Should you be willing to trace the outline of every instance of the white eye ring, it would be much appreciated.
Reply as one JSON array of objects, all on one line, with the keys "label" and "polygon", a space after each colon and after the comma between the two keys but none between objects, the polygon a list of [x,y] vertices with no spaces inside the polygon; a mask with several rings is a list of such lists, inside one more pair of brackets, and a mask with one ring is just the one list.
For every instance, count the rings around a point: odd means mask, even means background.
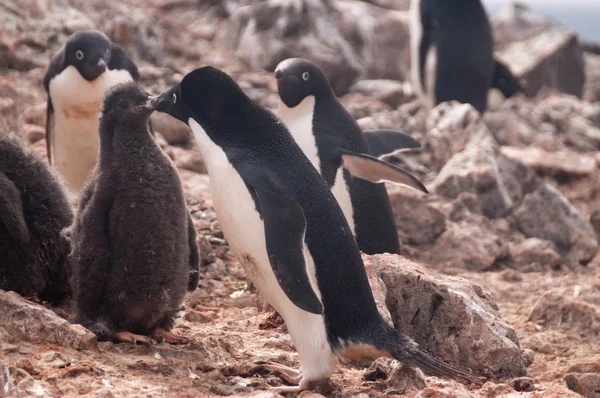
[{"label": "white eye ring", "polygon": [[79,50],[77,50],[75,55],[78,60],[82,60],[84,58],[84,54],[83,51]]},{"label": "white eye ring", "polygon": [[177,100],[177,96],[176,93],[173,93],[172,98],[173,103],[175,104]]},{"label": "white eye ring", "polygon": [[308,81],[308,80],[310,76],[309,72],[306,71],[302,73],[302,78],[304,81]]}]

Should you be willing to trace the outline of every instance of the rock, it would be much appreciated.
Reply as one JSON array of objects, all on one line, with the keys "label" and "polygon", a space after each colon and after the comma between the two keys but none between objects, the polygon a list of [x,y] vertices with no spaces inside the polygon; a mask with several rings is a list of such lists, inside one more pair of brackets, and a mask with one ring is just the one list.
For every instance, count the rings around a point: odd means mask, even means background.
[{"label": "rock", "polygon": [[508,257],[508,248],[503,239],[495,234],[488,219],[481,217],[480,223],[462,222],[455,223],[449,226],[444,233],[440,236],[430,254],[429,260],[432,266],[439,269],[444,269],[448,267],[452,267],[461,268],[474,271],[486,271],[491,269],[500,260]]},{"label": "rock", "polygon": [[520,163],[503,157],[498,153],[499,149],[488,129],[478,128],[472,135],[463,151],[455,154],[446,164],[432,183],[432,191],[446,197],[455,198],[463,192],[470,192],[476,194],[483,210],[483,214],[490,218],[506,216],[521,200],[526,190],[536,183],[537,177],[533,171]]},{"label": "rock", "polygon": [[42,306],[26,300],[14,292],[7,292],[0,290],[0,333],[5,332],[10,341],[14,342],[22,340],[34,342],[45,342],[81,350],[88,350],[97,347],[97,340],[95,335],[80,325],[72,325],[66,320],[59,317],[52,311]]},{"label": "rock", "polygon": [[[382,9],[357,1],[340,2],[311,0],[267,0],[238,9],[231,16],[228,27],[218,31],[215,40],[217,45],[233,52],[252,67],[273,71],[278,63],[289,57],[300,57],[309,59],[322,68],[329,79],[336,94],[343,94],[359,76],[366,78],[383,78],[404,80],[408,70],[409,42],[407,13]],[[391,45],[395,51],[389,51]]]},{"label": "rock", "polygon": [[539,323],[546,327],[553,328],[559,328],[567,330],[575,330],[587,335],[598,335],[600,332],[600,307],[575,298],[569,297],[553,292],[547,292],[536,302],[529,317],[529,321]]},{"label": "rock", "polygon": [[581,360],[573,364],[567,369],[566,373],[600,373],[600,356],[596,355],[584,360]]},{"label": "rock", "polygon": [[525,367],[529,368],[533,363],[535,358],[535,354],[533,350],[529,349],[523,349],[522,352]]},{"label": "rock", "polygon": [[446,387],[442,387],[435,386],[431,387],[428,387],[418,393],[414,398],[475,398],[476,396],[472,394],[466,389],[463,387],[452,386]]},{"label": "rock", "polygon": [[598,166],[596,159],[592,156],[570,151],[547,152],[536,148],[520,148],[504,146],[500,148],[502,155],[531,167],[539,173],[553,176],[564,177],[569,176],[580,177],[588,175],[596,171]]},{"label": "rock", "polygon": [[8,367],[1,363],[0,364],[0,393],[3,397],[6,393],[6,395],[14,389],[14,384]]},{"label": "rock", "polygon": [[37,125],[31,124],[25,124],[22,129],[22,135],[24,136],[27,143],[32,144],[45,139],[46,132],[45,128]]},{"label": "rock", "polygon": [[181,179],[185,197],[188,198],[202,201],[211,199],[211,195],[210,180],[208,175],[200,174],[183,169],[179,169],[179,174]]},{"label": "rock", "polygon": [[520,377],[514,379],[510,381],[510,385],[514,388],[514,390],[521,392],[530,392],[535,390],[535,382],[529,377]]},{"label": "rock", "polygon": [[229,21],[230,27],[217,31],[216,44],[230,50],[253,67],[273,71],[279,62],[290,57],[301,57],[310,59],[324,70],[337,94],[343,93],[361,73],[361,67],[358,58],[333,21],[333,15],[336,11],[332,1],[306,0],[269,0],[244,7],[234,12]]},{"label": "rock", "polygon": [[387,287],[387,304],[396,328],[411,336],[424,350],[441,359],[479,373],[488,373],[517,376],[521,376],[525,374],[523,357],[515,331],[503,321],[498,311],[498,307],[488,294],[479,286],[460,278],[436,275],[416,263],[397,255],[384,255],[365,256],[367,261],[372,263]]},{"label": "rock", "polygon": [[410,67],[410,48],[409,13],[379,8],[362,1],[337,1],[333,3],[338,11],[335,15],[342,35],[349,43],[351,47],[356,53],[363,70],[360,76],[368,79],[390,79],[398,81],[408,80]]},{"label": "rock", "polygon": [[424,389],[427,385],[425,376],[421,370],[417,368],[411,368],[402,364],[399,361],[387,358],[377,358],[365,372],[363,376],[364,380],[371,381],[384,380],[384,388],[400,391],[404,394],[408,391],[416,391]]},{"label": "rock", "polygon": [[339,98],[340,102],[353,118],[358,119],[366,117],[368,115],[382,112],[386,113],[391,110],[390,106],[374,98],[358,93],[349,93]]},{"label": "rock", "polygon": [[600,398],[600,373],[586,373],[582,374],[572,373],[568,373],[563,379],[567,385],[569,389],[578,393],[587,398]]},{"label": "rock", "polygon": [[516,268],[528,270],[538,270],[542,267],[548,266],[554,269],[558,269],[563,262],[562,257],[555,251],[553,242],[548,241],[535,238],[531,238],[517,244],[510,243],[509,246],[510,255],[512,262]]},{"label": "rock", "polygon": [[162,112],[154,112],[151,117],[151,121],[154,131],[160,133],[170,145],[187,144],[191,139],[191,133],[189,127],[184,123]]},{"label": "rock", "polygon": [[510,67],[514,75],[526,81],[524,92],[529,96],[535,96],[542,87],[552,87],[569,94],[582,98],[585,79],[585,70],[582,50],[576,33],[560,25],[522,4],[509,4],[502,11],[492,18],[492,25],[494,29],[494,34],[499,50],[496,56]]},{"label": "rock", "polygon": [[185,149],[178,147],[172,147],[173,152],[175,156],[175,163],[178,168],[187,170],[202,174],[207,174],[207,170],[200,152],[195,146],[191,149]]},{"label": "rock", "polygon": [[446,215],[431,203],[435,200],[431,195],[427,196],[417,192],[405,189],[393,189],[389,194],[391,204],[396,224],[401,241],[413,245],[424,245],[434,243],[437,239],[446,229]]},{"label": "rock", "polygon": [[23,119],[26,124],[31,124],[46,128],[46,108],[47,104],[45,102],[32,106],[28,107],[23,114]]},{"label": "rock", "polygon": [[427,133],[422,141],[423,153],[427,153],[430,158],[425,162],[430,166],[436,170],[440,170],[453,155],[465,147],[470,136],[475,135],[482,131],[488,131],[483,123],[480,115],[473,107],[468,104],[460,104],[456,102],[447,102],[437,105],[430,113],[426,122],[426,129]]},{"label": "rock", "polygon": [[522,203],[513,213],[513,225],[517,228],[526,236],[552,241],[560,254],[569,254],[571,262],[584,264],[590,261],[595,255],[598,249],[598,242],[593,228],[588,219],[575,208],[557,189],[547,184],[543,184],[534,192],[526,195]]},{"label": "rock", "polygon": [[584,99],[590,102],[596,102],[600,101],[600,54],[584,53],[584,59],[586,67],[586,81],[584,93]]},{"label": "rock", "polygon": [[382,317],[389,325],[393,326],[392,318],[389,310],[386,305],[387,291],[386,285],[379,277],[376,269],[369,263],[365,262],[365,268],[374,299],[379,312]]},{"label": "rock", "polygon": [[407,93],[406,86],[404,83],[398,81],[381,79],[375,80],[362,80],[357,82],[351,86],[349,91],[358,93],[369,96],[387,104],[393,108],[397,108],[400,105],[415,99],[415,96]]}]

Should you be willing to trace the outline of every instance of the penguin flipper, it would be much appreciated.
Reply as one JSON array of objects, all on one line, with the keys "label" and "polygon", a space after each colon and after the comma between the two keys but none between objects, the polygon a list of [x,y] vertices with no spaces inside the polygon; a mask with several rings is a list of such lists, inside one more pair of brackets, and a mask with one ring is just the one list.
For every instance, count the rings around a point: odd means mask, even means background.
[{"label": "penguin flipper", "polygon": [[407,171],[375,157],[368,155],[342,150],[341,153],[342,165],[352,176],[376,183],[386,181],[407,186],[426,193],[429,193],[425,186],[417,178]]},{"label": "penguin flipper", "polygon": [[285,195],[262,187],[252,186],[257,197],[265,229],[266,247],[272,269],[280,286],[287,296],[295,305],[304,310],[316,314],[323,314],[323,306],[310,283],[304,256],[304,241],[307,223],[302,207],[297,201]]},{"label": "penguin flipper", "polygon": [[370,155],[377,157],[402,149],[415,148],[420,148],[421,144],[411,136],[403,132],[395,130],[382,129],[380,130],[367,130],[362,133],[368,145]]},{"label": "penguin flipper", "polygon": [[120,46],[114,43],[111,43],[111,55],[109,63],[108,68],[112,70],[116,69],[119,70],[127,70],[135,82],[139,81],[140,75],[136,65]]},{"label": "penguin flipper", "polygon": [[511,97],[517,93],[523,90],[521,83],[513,74],[508,66],[502,62],[494,58],[494,72],[492,84],[491,88],[496,88],[501,91],[503,95],[507,98]]},{"label": "penguin flipper", "polygon": [[29,233],[24,216],[23,208],[21,200],[21,195],[14,183],[1,171],[0,172],[0,203],[0,220],[4,225],[9,234],[18,242],[24,244],[28,243],[30,238]]},{"label": "penguin flipper", "polygon": [[46,146],[48,161],[52,166],[52,149],[51,145],[52,139],[53,113],[54,114],[52,102],[49,94],[48,96],[47,102],[46,123]]},{"label": "penguin flipper", "polygon": [[189,212],[188,213],[188,239],[190,251],[189,266],[189,270],[188,291],[194,291],[198,286],[199,276],[199,272],[200,256],[198,246],[196,242],[196,232],[195,227],[193,221]]}]

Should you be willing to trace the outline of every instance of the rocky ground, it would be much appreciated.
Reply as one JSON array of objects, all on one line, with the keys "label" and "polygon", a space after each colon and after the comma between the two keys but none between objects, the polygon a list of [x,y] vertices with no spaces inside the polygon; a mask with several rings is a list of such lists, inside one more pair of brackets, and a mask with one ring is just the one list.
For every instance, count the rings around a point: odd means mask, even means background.
[{"label": "rocky ground", "polygon": [[[466,105],[444,104],[429,112],[403,82],[408,73],[407,0],[354,1],[272,0],[264,2],[205,0],[106,0],[98,3],[79,0],[7,0],[0,3],[0,133],[17,132],[44,158],[45,95],[41,83],[46,64],[73,30],[99,28],[126,48],[140,68],[142,85],[154,94],[167,89],[194,67],[211,64],[232,74],[251,97],[272,110],[278,101],[270,72],[279,61],[290,56],[305,56],[321,64],[349,110],[364,128],[402,128],[422,142],[422,150],[392,155],[389,159],[418,174],[432,193],[425,196],[403,188],[388,186],[405,256],[364,256],[376,300],[384,317],[436,356],[489,377],[487,383],[469,385],[422,375],[388,360],[353,362],[343,360],[330,382],[302,395],[351,396],[488,397],[600,397],[600,262],[597,235],[600,228],[600,57],[594,45],[582,46],[572,32],[521,6],[509,7],[493,19],[497,53],[526,84],[526,93],[504,102],[495,99],[483,117]],[[0,396],[203,396],[214,395],[277,396],[268,388],[285,384],[277,375],[264,371],[258,362],[265,359],[297,367],[299,361],[282,322],[264,306],[228,248],[212,207],[209,181],[200,155],[185,126],[157,114],[153,122],[163,148],[176,161],[199,236],[204,265],[198,289],[187,297],[175,331],[191,340],[184,346],[133,346],[96,341],[91,332],[70,323],[70,302],[52,306],[0,291]]]}]

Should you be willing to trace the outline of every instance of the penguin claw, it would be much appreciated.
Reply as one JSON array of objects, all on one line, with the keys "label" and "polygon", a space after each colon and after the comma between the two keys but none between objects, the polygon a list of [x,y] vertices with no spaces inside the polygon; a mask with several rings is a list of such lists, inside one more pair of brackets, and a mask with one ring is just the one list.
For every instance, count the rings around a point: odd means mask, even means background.
[{"label": "penguin claw", "polygon": [[[302,374],[300,371],[290,367],[272,362],[266,361],[259,361],[262,368],[266,370],[271,372],[275,372],[279,373],[281,378],[288,383],[297,385],[301,383],[302,379]],[[298,386],[294,388],[299,388]]]},{"label": "penguin claw", "polygon": [[152,345],[156,344],[156,341],[150,337],[136,334],[129,332],[124,331],[120,332],[116,332],[113,337],[116,342],[133,344],[134,345],[138,344],[145,345]]},{"label": "penguin claw", "polygon": [[154,339],[160,342],[166,342],[172,344],[187,344],[189,340],[184,337],[169,332],[161,328],[157,328],[149,335]]}]

